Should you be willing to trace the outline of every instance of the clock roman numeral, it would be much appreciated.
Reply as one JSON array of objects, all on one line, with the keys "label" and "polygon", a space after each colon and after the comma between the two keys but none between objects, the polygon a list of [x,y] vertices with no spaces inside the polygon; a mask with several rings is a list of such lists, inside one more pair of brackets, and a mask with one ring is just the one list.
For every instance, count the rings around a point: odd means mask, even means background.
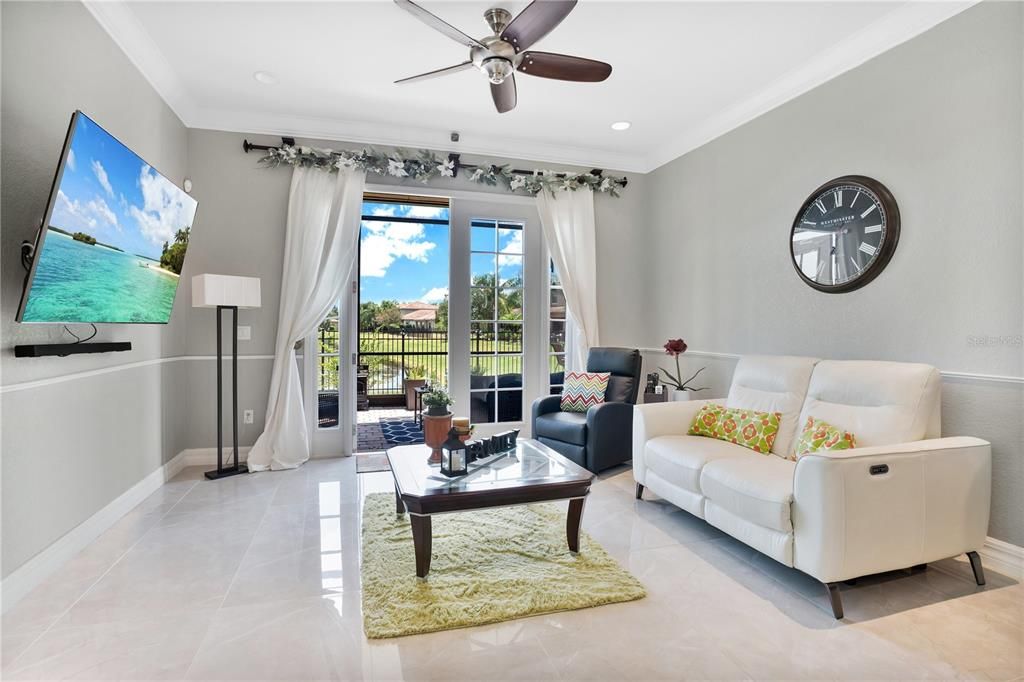
[{"label": "clock roman numeral", "polygon": [[882,231],[882,226],[879,224],[875,225],[867,226],[863,229],[865,233],[873,233]]},{"label": "clock roman numeral", "polygon": [[850,205],[851,209],[855,205],[861,193],[858,189]]},{"label": "clock roman numeral", "polygon": [[855,259],[854,259],[851,255],[850,260],[851,263],[858,272],[862,269]]},{"label": "clock roman numeral", "polygon": [[843,203],[843,194],[842,190],[836,190],[834,193],[834,206],[837,208],[842,207]]},{"label": "clock roman numeral", "polygon": [[859,247],[859,251],[863,252],[870,256],[874,255],[877,249],[873,246],[865,242],[862,242]]},{"label": "clock roman numeral", "polygon": [[822,214],[826,214],[826,209],[824,204],[821,199],[819,199],[815,201],[815,205],[818,207]]},{"label": "clock roman numeral", "polygon": [[864,218],[877,208],[877,205],[873,204],[869,207],[869,208],[859,215],[862,219]]}]

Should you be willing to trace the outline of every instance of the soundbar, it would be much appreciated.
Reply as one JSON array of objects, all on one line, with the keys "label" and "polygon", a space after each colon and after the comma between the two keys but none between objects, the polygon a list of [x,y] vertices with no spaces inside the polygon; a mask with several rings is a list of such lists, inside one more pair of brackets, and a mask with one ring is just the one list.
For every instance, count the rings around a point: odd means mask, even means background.
[{"label": "soundbar", "polygon": [[15,346],[15,357],[38,357],[57,356],[61,357],[78,354],[128,351],[132,349],[131,342],[89,342],[85,343],[49,344],[32,344]]}]

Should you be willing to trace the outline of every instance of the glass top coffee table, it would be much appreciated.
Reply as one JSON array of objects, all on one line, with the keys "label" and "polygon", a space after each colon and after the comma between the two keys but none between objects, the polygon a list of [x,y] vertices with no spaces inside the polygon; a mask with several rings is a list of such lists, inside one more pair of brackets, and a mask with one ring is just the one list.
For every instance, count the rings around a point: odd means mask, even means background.
[{"label": "glass top coffee table", "polygon": [[414,543],[417,577],[425,578],[430,569],[432,536],[431,515],[436,514],[559,500],[569,500],[566,530],[569,551],[579,551],[579,531],[585,499],[589,492],[594,475],[548,447],[531,439],[520,439],[515,449],[470,464],[468,475],[452,479],[441,474],[438,465],[427,464],[430,449],[423,445],[402,446],[389,449],[387,455],[395,481],[397,514],[409,513]]}]

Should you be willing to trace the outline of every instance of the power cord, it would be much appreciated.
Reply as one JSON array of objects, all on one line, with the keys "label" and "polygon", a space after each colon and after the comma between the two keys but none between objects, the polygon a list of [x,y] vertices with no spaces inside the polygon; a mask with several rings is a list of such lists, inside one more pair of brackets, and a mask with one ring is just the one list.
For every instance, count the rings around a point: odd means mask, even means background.
[{"label": "power cord", "polygon": [[76,339],[75,344],[83,343],[95,338],[98,332],[96,325],[89,323],[93,330],[93,333],[89,336],[85,338],[81,338],[70,329],[67,325],[63,325],[63,329]]}]

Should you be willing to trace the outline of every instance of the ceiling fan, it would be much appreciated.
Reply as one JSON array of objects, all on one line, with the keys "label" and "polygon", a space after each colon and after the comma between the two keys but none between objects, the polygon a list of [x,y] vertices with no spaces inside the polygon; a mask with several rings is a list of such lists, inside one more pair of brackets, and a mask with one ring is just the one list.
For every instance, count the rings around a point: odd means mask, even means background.
[{"label": "ceiling fan", "polygon": [[613,69],[610,65],[599,61],[554,53],[534,51],[528,49],[556,27],[573,9],[578,0],[535,0],[513,19],[511,13],[504,9],[496,7],[485,11],[484,16],[493,34],[477,40],[462,32],[410,0],[395,0],[396,4],[429,26],[459,43],[470,48],[470,59],[459,64],[399,80],[396,84],[406,84],[446,75],[476,67],[488,77],[493,100],[499,114],[515,109],[517,98],[514,72],[552,79],[581,82],[599,82],[607,79]]}]

